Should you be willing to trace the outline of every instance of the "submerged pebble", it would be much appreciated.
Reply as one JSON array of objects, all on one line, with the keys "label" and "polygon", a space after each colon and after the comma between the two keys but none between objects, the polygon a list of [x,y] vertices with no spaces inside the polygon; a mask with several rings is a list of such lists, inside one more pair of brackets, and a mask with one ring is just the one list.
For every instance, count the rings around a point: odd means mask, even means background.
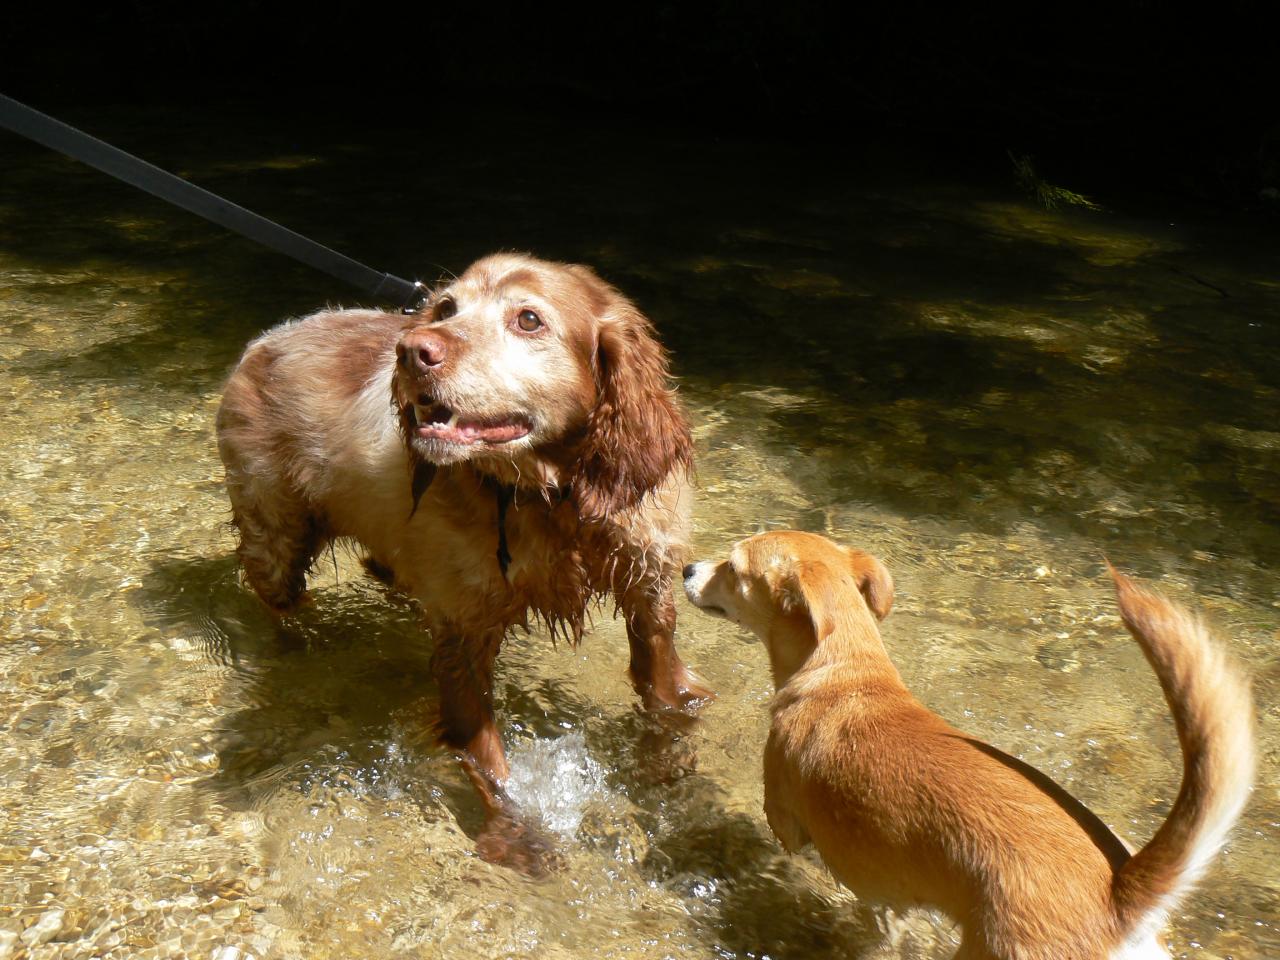
[{"label": "submerged pebble", "polygon": [[22,934],[21,939],[27,946],[32,947],[49,942],[62,931],[65,915],[65,911],[61,909],[55,909],[46,912],[39,917],[37,921]]}]

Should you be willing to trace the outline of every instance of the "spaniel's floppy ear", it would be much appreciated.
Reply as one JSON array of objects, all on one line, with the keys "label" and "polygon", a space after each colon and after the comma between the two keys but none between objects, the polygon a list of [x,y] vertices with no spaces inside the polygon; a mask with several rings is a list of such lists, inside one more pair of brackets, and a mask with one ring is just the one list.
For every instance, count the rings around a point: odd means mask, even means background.
[{"label": "spaniel's floppy ear", "polygon": [[650,321],[622,295],[592,274],[590,278],[602,293],[598,315],[598,340],[594,357],[597,397],[578,459],[570,476],[572,493],[584,518],[597,520],[634,506],[677,470],[690,470],[692,459],[692,441],[688,425],[670,386],[666,352],[656,339]]}]

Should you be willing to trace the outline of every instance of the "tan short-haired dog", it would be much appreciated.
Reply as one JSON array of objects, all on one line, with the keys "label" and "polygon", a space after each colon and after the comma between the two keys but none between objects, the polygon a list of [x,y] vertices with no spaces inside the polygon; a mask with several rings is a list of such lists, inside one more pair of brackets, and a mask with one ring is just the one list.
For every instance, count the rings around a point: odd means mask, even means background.
[{"label": "tan short-haired dog", "polygon": [[1254,762],[1253,717],[1248,685],[1199,622],[1185,611],[1112,570],[1122,618],[1153,666],[1173,714],[1184,756],[1184,781],[1167,819],[1148,844],[1132,855],[1096,816],[1040,772],[955,728],[914,699],[885,652],[877,626],[893,605],[893,580],[878,559],[813,534],[787,531],[764,533],[735,544],[728,558],[685,567],[685,592],[696,606],[746,627],[760,637],[768,650],[777,689],[764,762],[766,817],[784,847],[793,852],[811,841],[835,876],[862,898],[894,904],[936,906],[963,925],[959,958],[971,960],[1106,960],[1168,957],[1155,938],[1163,922],[1218,851],[1248,797]]}]

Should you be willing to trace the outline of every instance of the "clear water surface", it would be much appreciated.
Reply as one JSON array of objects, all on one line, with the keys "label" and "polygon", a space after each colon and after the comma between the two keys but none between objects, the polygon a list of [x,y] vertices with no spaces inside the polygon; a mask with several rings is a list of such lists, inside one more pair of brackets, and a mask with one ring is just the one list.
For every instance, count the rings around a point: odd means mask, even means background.
[{"label": "clear water surface", "polygon": [[[666,141],[625,130],[593,134],[514,120],[414,145],[400,129],[356,142],[341,127],[222,115],[138,113],[74,117],[104,136],[382,268],[432,278],[501,247],[595,264],[653,315],[672,353],[698,441],[697,557],[767,526],[822,531],[884,557],[900,587],[885,641],[912,689],[949,719],[1052,774],[1132,843],[1143,843],[1166,813],[1180,778],[1177,744],[1155,678],[1119,624],[1102,570],[1104,556],[1201,608],[1255,675],[1262,745],[1259,786],[1227,851],[1169,931],[1176,957],[1280,956],[1276,767],[1280,621],[1280,243],[1195,214],[1044,213],[1005,186],[956,182],[920,166],[891,175],[801,148]],[[559,838],[565,868],[538,882],[483,863],[472,853],[479,812],[465,779],[425,733],[437,699],[413,609],[367,581],[341,551],[317,564],[314,604],[282,633],[238,581],[212,424],[222,382],[246,340],[283,317],[358,299],[328,280],[38,148],[4,137],[0,151],[0,957],[276,957],[785,958],[950,956],[956,933],[936,917],[890,918],[842,892],[811,857],[784,855],[762,819],[759,766],[771,689],[763,651],[733,628],[680,605],[680,649],[721,695],[693,731],[660,752],[626,682],[622,625],[604,617],[577,651],[536,634],[507,643],[497,689],[521,802]]]}]

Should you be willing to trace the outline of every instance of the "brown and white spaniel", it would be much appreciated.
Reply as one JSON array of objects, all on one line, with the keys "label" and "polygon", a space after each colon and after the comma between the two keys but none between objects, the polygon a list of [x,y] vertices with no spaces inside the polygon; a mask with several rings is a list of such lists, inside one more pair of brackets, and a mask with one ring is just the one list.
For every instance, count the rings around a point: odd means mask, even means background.
[{"label": "brown and white spaniel", "polygon": [[645,315],[588,267],[501,253],[481,260],[432,294],[423,313],[409,317],[370,310],[327,311],[277,326],[250,344],[228,382],[216,423],[246,580],[269,606],[283,614],[300,602],[308,569],[321,548],[337,537],[359,541],[371,567],[417,601],[435,644],[433,667],[440,684],[440,737],[460,754],[490,813],[499,816],[508,769],[494,718],[492,688],[494,661],[506,632],[535,619],[577,642],[591,601],[612,596],[625,618],[630,645],[630,677],[647,707],[685,710],[712,696],[680,660],[673,643],[675,616],[672,592],[687,534],[692,445],[688,425],[670,385],[666,355]]}]

